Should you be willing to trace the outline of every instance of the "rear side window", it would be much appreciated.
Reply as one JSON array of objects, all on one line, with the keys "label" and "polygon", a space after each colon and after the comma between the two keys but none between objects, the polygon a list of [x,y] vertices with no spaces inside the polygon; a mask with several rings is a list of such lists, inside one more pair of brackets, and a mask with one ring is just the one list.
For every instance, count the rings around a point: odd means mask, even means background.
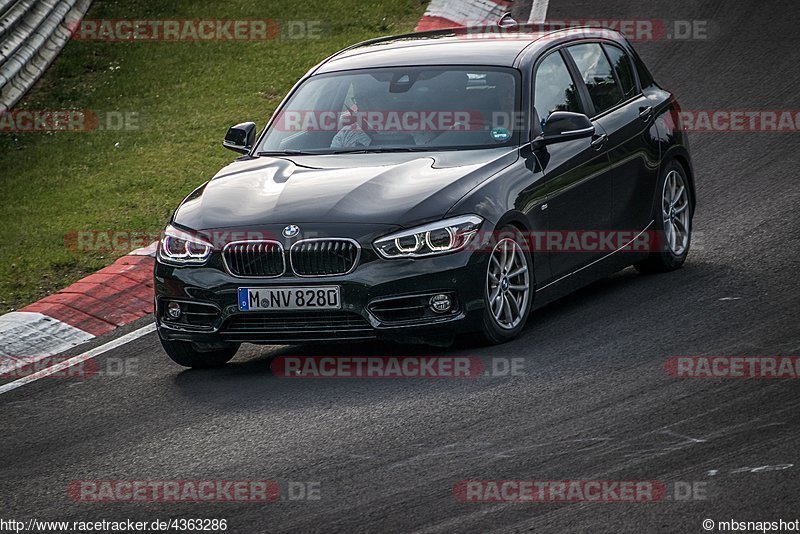
[{"label": "rear side window", "polygon": [[550,114],[556,111],[565,111],[579,113],[583,113],[576,86],[564,61],[559,52],[553,52],[540,63],[536,73],[534,104],[541,126],[546,121]]},{"label": "rear side window", "polygon": [[597,114],[602,113],[623,101],[623,92],[617,84],[610,64],[599,42],[571,46],[567,48],[575,62],[582,78],[586,85]]},{"label": "rear side window", "polygon": [[618,47],[609,45],[604,45],[605,50],[613,68],[621,85],[625,100],[637,94],[637,90],[630,59],[626,53]]}]

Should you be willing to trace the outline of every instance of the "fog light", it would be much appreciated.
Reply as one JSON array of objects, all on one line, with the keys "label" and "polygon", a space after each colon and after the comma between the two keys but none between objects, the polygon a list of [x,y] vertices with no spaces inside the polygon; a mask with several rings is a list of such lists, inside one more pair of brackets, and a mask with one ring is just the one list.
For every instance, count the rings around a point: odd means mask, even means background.
[{"label": "fog light", "polygon": [[452,309],[453,302],[450,296],[446,294],[438,294],[430,298],[429,304],[429,308],[436,313],[446,313]]},{"label": "fog light", "polygon": [[181,305],[177,302],[172,301],[168,304],[167,309],[167,313],[168,317],[175,320],[179,319],[182,313]]}]

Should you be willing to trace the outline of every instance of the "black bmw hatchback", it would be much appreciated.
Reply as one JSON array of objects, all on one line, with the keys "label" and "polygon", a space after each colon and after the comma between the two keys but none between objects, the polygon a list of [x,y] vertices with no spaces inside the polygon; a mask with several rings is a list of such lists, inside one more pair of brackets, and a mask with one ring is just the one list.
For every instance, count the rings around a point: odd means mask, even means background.
[{"label": "black bmw hatchback", "polygon": [[192,368],[225,364],[243,343],[280,344],[382,339],[447,345],[459,336],[477,335],[494,344],[518,337],[532,311],[590,282],[631,265],[646,273],[680,268],[689,252],[695,199],[694,176],[686,138],[675,119],[681,112],[673,95],[659,86],[630,44],[617,31],[589,29],[479,36],[465,30],[445,30],[371,40],[343,50],[314,67],[290,92],[257,139],[254,122],[231,127],[223,145],[243,155],[189,195],[176,210],[160,242],[155,270],[156,320],[160,339],[169,357]]}]

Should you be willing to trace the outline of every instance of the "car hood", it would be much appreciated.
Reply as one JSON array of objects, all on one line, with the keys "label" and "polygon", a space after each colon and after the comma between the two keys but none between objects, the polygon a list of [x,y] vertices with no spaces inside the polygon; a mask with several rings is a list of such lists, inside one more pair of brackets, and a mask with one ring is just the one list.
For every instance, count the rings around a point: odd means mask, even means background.
[{"label": "car hood", "polygon": [[173,220],[177,225],[196,230],[239,227],[259,227],[270,224],[331,223],[388,224],[404,226],[442,218],[455,203],[473,188],[517,159],[517,148],[505,147],[481,150],[378,154],[353,154],[324,156],[262,157],[238,160],[223,168],[215,177],[188,196],[176,211]]}]

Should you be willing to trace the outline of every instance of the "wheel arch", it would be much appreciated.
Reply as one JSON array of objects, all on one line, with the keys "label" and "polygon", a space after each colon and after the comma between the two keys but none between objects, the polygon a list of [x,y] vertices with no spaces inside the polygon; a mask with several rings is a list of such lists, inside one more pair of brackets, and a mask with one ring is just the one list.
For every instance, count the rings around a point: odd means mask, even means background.
[{"label": "wheel arch", "polygon": [[521,212],[517,210],[512,210],[505,213],[497,222],[496,227],[498,229],[506,225],[510,225],[514,226],[523,232],[531,232],[532,226],[527,217]]}]

